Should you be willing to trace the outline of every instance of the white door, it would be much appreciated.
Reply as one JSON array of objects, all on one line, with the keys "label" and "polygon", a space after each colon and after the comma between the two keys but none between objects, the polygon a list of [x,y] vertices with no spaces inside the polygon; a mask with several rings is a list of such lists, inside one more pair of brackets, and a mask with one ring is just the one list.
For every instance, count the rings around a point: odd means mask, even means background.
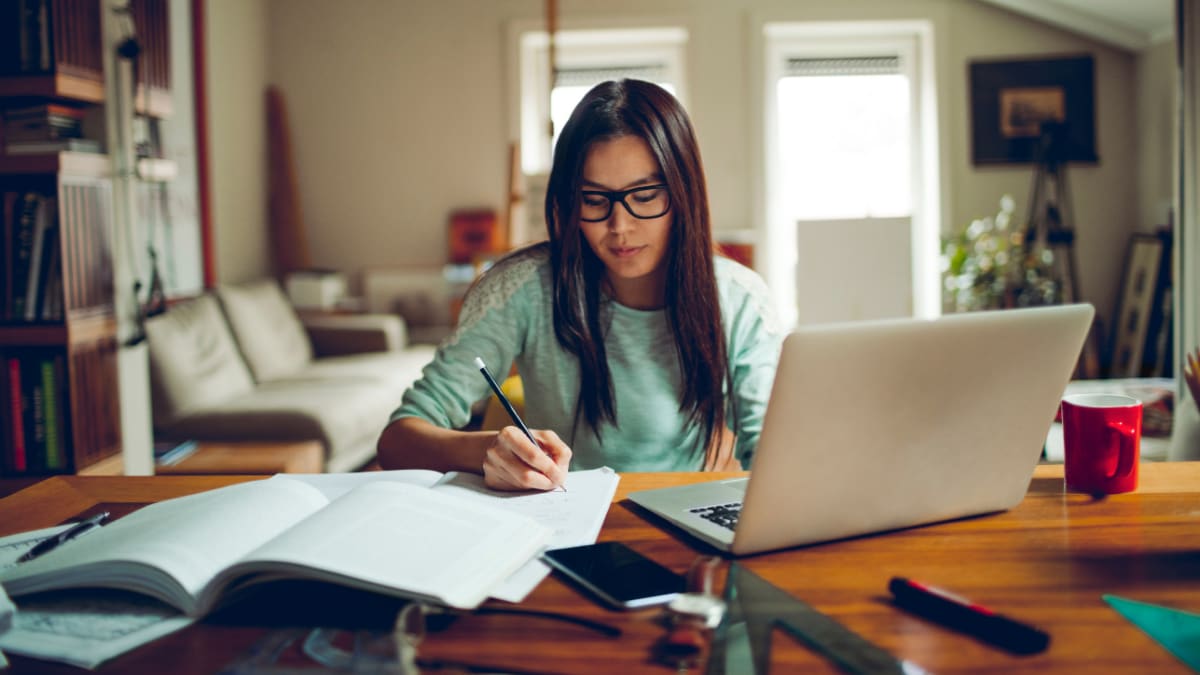
[{"label": "white door", "polygon": [[928,186],[937,186],[936,176],[926,175],[930,151],[926,138],[918,39],[912,34],[881,35],[879,26],[855,35],[853,25],[821,26],[829,35],[812,35],[813,26],[776,24],[767,34],[767,174],[768,252],[774,258],[767,271],[775,295],[785,295],[784,317],[805,324],[932,314],[941,303],[928,292],[939,293],[938,226],[924,195]]}]

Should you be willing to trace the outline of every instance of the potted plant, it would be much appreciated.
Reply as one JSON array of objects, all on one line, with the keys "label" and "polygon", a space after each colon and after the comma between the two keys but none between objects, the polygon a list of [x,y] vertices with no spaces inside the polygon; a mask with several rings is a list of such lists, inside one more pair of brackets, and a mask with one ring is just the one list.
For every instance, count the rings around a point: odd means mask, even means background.
[{"label": "potted plant", "polygon": [[1058,304],[1061,300],[1061,287],[1053,275],[1053,251],[1031,233],[1027,227],[1014,219],[1015,203],[1010,194],[1000,198],[1000,207],[997,215],[974,220],[959,232],[943,238],[942,257],[943,289],[943,311],[956,312]]}]

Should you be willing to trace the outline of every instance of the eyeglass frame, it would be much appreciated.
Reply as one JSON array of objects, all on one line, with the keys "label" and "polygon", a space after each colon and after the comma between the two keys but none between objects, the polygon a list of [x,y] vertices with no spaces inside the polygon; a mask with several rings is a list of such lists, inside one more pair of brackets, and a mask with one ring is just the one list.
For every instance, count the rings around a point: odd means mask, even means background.
[{"label": "eyeglass frame", "polygon": [[[620,203],[631,216],[638,219],[647,220],[661,217],[670,211],[672,205],[668,184],[651,184],[618,191],[588,190],[581,190],[581,195],[603,196],[608,200],[608,207],[603,217],[592,219],[584,218],[582,214],[583,206],[582,199],[580,206],[580,221],[585,222],[602,222],[609,219],[612,215],[615,203]],[[662,212],[651,216],[643,216],[636,213],[625,200],[627,196],[636,192],[653,189],[662,189],[666,195],[667,204]]]}]

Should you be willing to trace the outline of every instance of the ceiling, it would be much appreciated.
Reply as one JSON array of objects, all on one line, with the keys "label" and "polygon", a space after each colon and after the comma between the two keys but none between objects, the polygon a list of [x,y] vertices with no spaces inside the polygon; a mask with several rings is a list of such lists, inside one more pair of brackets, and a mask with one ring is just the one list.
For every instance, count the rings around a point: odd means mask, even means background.
[{"label": "ceiling", "polygon": [[982,0],[1043,21],[1061,28],[1075,32],[1127,50],[1137,52],[1174,37],[1174,0]]}]

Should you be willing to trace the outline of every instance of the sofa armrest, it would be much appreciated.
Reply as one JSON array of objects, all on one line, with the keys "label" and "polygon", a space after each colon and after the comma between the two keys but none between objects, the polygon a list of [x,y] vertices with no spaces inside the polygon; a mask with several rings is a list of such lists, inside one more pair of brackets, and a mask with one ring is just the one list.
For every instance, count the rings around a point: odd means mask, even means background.
[{"label": "sofa armrest", "polygon": [[301,320],[310,338],[315,357],[325,357],[370,352],[394,351],[403,349],[408,341],[406,322],[396,314],[361,314],[357,315],[316,315],[302,316]]}]

